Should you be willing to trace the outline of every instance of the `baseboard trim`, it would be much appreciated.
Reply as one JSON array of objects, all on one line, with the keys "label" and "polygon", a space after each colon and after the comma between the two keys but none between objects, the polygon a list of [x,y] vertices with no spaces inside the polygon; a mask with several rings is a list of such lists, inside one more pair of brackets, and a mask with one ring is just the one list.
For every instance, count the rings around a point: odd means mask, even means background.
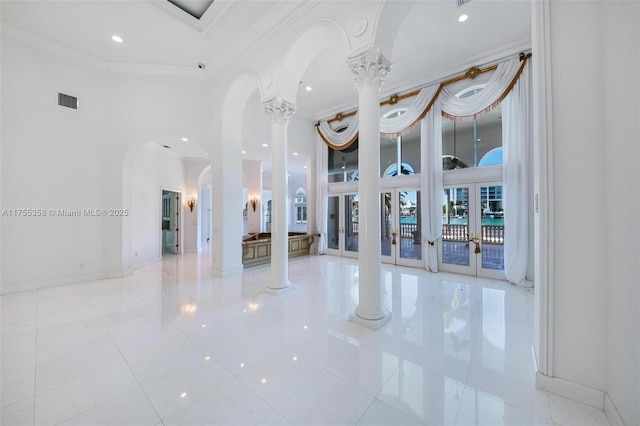
[{"label": "baseboard trim", "polygon": [[93,281],[107,279],[110,277],[110,273],[95,273],[81,276],[77,276],[41,282],[29,283],[18,285],[3,286],[0,290],[0,295],[14,294],[17,293],[45,289],[67,285],[75,284],[88,281]]},{"label": "baseboard trim", "polygon": [[216,277],[222,277],[220,278],[236,275],[242,274],[244,271],[244,267],[240,267],[238,268],[232,268],[225,270],[212,269],[211,275],[215,276]]},{"label": "baseboard trim", "polygon": [[608,393],[605,393],[604,398],[604,411],[611,425],[612,426],[625,426],[623,421],[618,411],[610,397]]},{"label": "baseboard trim", "polygon": [[126,269],[122,271],[121,276],[121,277],[125,277],[129,276],[133,274],[135,270],[132,266],[131,268]]},{"label": "baseboard trim", "polygon": [[84,282],[101,280],[106,279],[122,278],[133,274],[134,270],[138,269],[142,267],[161,262],[162,256],[136,263],[132,267],[122,271],[114,271],[89,274],[80,276],[76,276],[47,281],[5,286],[0,287],[0,295],[12,294],[29,291],[39,290]]},{"label": "baseboard trim", "polygon": [[147,266],[157,263],[161,261],[162,261],[162,256],[158,256],[153,258],[138,262],[134,264],[132,269],[134,270]]},{"label": "baseboard trim", "polygon": [[536,375],[536,387],[541,389],[584,404],[603,411],[605,407],[605,393],[601,391],[581,385],[562,379],[554,377],[550,377],[538,372]]}]

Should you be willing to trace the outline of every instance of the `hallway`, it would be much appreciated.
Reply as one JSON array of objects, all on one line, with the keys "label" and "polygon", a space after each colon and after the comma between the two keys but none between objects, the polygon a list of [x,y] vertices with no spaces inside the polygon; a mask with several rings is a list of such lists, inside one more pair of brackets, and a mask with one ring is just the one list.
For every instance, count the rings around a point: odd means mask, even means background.
[{"label": "hallway", "polygon": [[357,302],[358,267],[356,260],[329,256],[302,257],[289,262],[289,274],[294,290],[278,297],[262,292],[269,277],[269,266],[253,267],[241,275],[225,278],[210,277],[209,257],[195,254],[165,257],[163,261],[136,271],[132,276],[2,296],[2,424],[137,425],[243,424],[474,425],[608,425],[605,413],[536,389],[531,347],[533,339],[533,291],[502,282],[444,273],[432,274],[420,269],[382,265],[385,304],[394,313],[390,322],[377,332],[346,321]]}]

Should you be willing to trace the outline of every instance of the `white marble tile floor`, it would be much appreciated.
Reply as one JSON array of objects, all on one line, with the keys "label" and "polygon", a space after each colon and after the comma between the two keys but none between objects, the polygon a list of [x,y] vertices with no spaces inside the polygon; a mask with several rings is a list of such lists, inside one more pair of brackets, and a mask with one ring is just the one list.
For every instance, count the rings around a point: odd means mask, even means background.
[{"label": "white marble tile floor", "polygon": [[383,265],[385,307],[392,312],[392,320],[376,332],[347,320],[358,300],[358,261],[330,256],[310,256],[289,261],[289,278],[295,289],[278,297],[263,291],[269,280],[269,267],[256,267],[234,277],[218,278],[209,275],[208,253],[166,257],[162,262],[139,269],[132,276],[1,296],[1,425],[441,425],[545,425],[558,426],[609,425],[605,413],[535,388],[531,346],[533,342],[533,291],[498,281],[443,273],[433,274],[420,269]]}]

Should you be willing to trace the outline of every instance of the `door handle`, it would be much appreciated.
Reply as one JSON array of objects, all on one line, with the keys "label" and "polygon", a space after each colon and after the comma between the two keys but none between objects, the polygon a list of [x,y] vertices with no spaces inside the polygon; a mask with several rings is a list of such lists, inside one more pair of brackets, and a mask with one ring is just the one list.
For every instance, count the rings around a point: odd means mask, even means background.
[{"label": "door handle", "polygon": [[397,233],[395,229],[392,229],[392,240],[391,244],[394,245],[398,244],[396,243],[396,239]]}]

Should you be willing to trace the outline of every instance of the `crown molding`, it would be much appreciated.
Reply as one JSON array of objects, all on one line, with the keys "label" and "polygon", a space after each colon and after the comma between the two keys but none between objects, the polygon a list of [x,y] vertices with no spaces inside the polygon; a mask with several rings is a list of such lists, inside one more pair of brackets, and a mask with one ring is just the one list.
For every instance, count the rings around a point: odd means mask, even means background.
[{"label": "crown molding", "polygon": [[150,75],[161,76],[188,77],[198,77],[203,78],[208,76],[205,70],[201,70],[193,67],[180,66],[160,65],[136,63],[110,62],[107,62],[107,71],[111,73],[118,74]]},{"label": "crown molding", "polygon": [[3,22],[0,28],[1,36],[6,36],[44,50],[73,61],[77,63],[104,71],[108,71],[107,62],[102,59],[85,53],[57,42]]},{"label": "crown molding", "polygon": [[111,62],[85,53],[57,42],[3,22],[0,28],[0,33],[4,37],[9,37],[13,39],[46,51],[79,64],[105,72],[117,74],[127,74],[184,77],[199,77],[201,78],[210,76],[209,72],[194,67],[162,65],[135,63]]}]

